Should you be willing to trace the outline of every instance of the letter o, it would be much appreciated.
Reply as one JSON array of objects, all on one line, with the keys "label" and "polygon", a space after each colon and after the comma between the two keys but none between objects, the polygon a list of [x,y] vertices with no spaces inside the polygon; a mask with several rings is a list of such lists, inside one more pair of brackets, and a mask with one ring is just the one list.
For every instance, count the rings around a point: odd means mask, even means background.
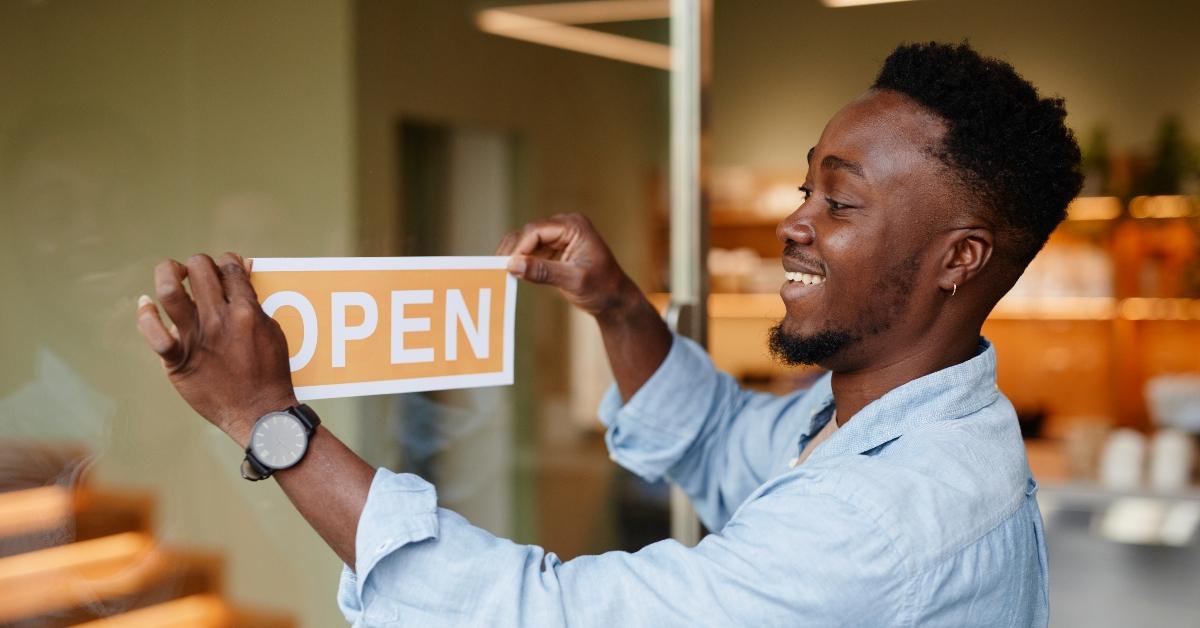
[{"label": "letter o", "polygon": [[273,317],[274,313],[281,307],[292,307],[300,314],[303,330],[303,337],[298,352],[293,356],[289,356],[290,371],[295,372],[303,368],[310,362],[314,355],[317,347],[317,317],[314,307],[308,299],[296,291],[281,291],[271,295],[263,301],[262,308],[267,315]]}]

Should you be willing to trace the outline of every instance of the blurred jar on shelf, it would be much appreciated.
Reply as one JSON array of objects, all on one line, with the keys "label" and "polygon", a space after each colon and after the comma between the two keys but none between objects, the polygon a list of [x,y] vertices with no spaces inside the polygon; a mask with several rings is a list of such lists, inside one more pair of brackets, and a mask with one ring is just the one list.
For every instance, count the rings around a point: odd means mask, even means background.
[{"label": "blurred jar on shelf", "polygon": [[1044,248],[1030,264],[1007,296],[1018,298],[1093,297],[1113,297],[1113,261],[1102,247],[1064,232],[1056,232]]},{"label": "blurred jar on shelf", "polygon": [[748,248],[728,249],[714,248],[709,251],[708,261],[712,293],[772,293],[778,291],[783,280],[782,258],[762,258],[753,250]]}]

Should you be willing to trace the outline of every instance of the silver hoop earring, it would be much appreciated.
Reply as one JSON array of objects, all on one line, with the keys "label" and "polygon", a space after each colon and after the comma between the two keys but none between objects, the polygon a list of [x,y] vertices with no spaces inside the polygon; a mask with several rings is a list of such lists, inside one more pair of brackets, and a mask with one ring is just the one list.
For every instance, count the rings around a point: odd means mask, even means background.
[{"label": "silver hoop earring", "polygon": [[955,296],[957,290],[957,286],[956,282],[952,282],[952,292],[951,296]]}]

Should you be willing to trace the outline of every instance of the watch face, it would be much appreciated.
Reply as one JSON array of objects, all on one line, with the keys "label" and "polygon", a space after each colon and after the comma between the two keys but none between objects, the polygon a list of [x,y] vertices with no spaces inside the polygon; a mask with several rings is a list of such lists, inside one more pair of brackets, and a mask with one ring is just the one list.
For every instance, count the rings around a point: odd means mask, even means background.
[{"label": "watch face", "polygon": [[260,418],[253,429],[251,437],[251,449],[257,459],[266,466],[276,469],[283,469],[298,463],[306,450],[308,438],[304,427],[297,418],[287,413],[279,412],[269,414]]}]

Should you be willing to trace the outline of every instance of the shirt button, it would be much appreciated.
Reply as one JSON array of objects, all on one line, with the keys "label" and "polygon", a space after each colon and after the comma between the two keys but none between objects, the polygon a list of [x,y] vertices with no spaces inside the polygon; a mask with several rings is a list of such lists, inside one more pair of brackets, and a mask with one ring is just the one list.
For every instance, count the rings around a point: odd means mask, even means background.
[{"label": "shirt button", "polygon": [[789,468],[795,468],[798,464],[800,460],[799,457],[796,457],[789,460],[788,464]]},{"label": "shirt button", "polygon": [[609,455],[609,459],[614,462],[617,462],[617,457],[615,453],[610,453]]}]

